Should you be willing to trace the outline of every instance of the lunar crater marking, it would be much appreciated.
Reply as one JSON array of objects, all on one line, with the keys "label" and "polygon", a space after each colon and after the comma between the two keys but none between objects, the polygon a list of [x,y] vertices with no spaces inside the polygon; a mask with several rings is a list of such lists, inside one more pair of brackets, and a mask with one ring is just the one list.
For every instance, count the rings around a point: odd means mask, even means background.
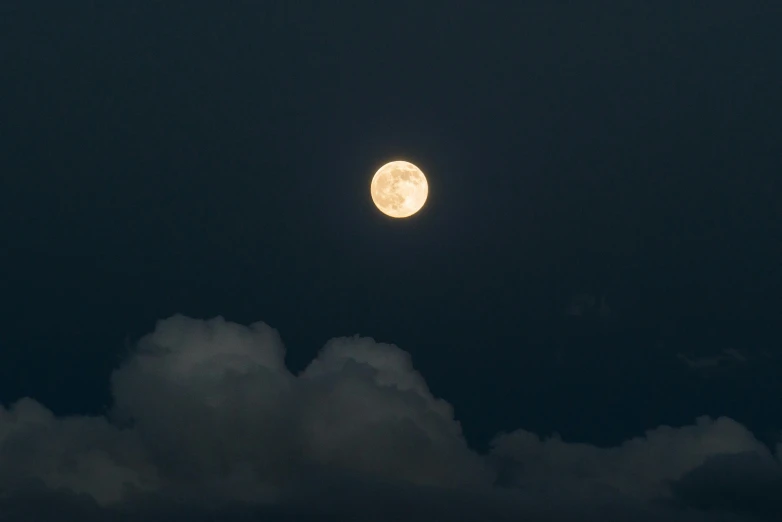
[{"label": "lunar crater marking", "polygon": [[419,211],[423,207],[428,195],[428,183],[422,171],[413,164],[403,161],[393,161],[380,168],[372,179],[371,188],[371,196],[377,208],[387,215],[397,218],[408,217]]}]

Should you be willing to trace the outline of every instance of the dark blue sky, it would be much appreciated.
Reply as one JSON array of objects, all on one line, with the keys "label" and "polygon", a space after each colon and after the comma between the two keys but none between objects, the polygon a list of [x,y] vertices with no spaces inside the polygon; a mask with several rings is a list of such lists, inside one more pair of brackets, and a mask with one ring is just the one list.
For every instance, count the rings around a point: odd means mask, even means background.
[{"label": "dark blue sky", "polygon": [[[2,6],[0,28],[0,296],[0,404],[31,396],[60,415],[103,413],[112,404],[108,377],[155,322],[177,313],[204,319],[219,315],[244,325],[261,319],[280,331],[291,371],[303,370],[329,338],[359,333],[406,349],[434,394],[450,401],[472,447],[482,449],[497,432],[520,428],[595,444],[614,444],[663,424],[684,425],[700,415],[730,416],[771,446],[779,440],[782,296],[782,90],[782,10],[772,2],[583,2],[472,2],[469,8],[442,2],[367,3],[173,2],[56,2]],[[430,199],[421,213],[406,221],[389,220],[373,208],[367,189],[374,170],[391,158],[413,161],[429,176]],[[579,294],[606,300],[612,317],[566,314]]]}]

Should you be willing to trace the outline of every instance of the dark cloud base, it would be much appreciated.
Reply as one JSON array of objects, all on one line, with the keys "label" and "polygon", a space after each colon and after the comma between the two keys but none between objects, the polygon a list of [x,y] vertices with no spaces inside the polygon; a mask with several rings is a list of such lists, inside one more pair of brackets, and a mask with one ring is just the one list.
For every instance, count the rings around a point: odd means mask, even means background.
[{"label": "dark cloud base", "polygon": [[775,521],[782,520],[782,471],[779,447],[771,450],[740,424],[728,418],[698,418],[689,426],[656,428],[610,449],[544,437],[522,430],[497,435],[486,455],[468,447],[450,404],[432,395],[406,351],[362,337],[332,339],[302,373],[293,376],[284,365],[285,349],[276,331],[261,322],[246,327],[217,318],[205,321],[176,316],[159,323],[111,377],[114,406],[107,417],[57,417],[33,399],[25,399],[0,410],[0,522],[130,520],[160,521],[338,521],[505,521]]}]

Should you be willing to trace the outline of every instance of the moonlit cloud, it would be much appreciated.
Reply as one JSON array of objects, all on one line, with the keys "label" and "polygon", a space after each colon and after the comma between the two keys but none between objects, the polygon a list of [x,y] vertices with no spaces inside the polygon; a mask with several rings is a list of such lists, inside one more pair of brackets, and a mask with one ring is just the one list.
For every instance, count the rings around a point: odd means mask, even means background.
[{"label": "moonlit cloud", "polygon": [[714,367],[721,365],[723,363],[743,363],[747,362],[747,358],[740,352],[734,349],[724,349],[721,353],[716,355],[692,358],[682,353],[678,353],[677,357],[690,367],[694,369],[702,369]]},{"label": "moonlit cloud", "polygon": [[617,313],[609,306],[605,296],[596,297],[590,294],[577,294],[572,296],[568,304],[565,309],[565,315],[573,317],[577,317],[591,319],[596,319],[604,321],[617,318]]},{"label": "moonlit cloud", "polygon": [[[213,515],[228,520],[339,520],[358,517],[381,521],[416,520],[630,520],[765,520],[780,504],[752,502],[753,495],[782,493],[780,459],[735,420],[702,417],[689,426],[659,427],[615,447],[601,448],[519,430],[496,436],[488,454],[479,454],[467,445],[451,404],[433,395],[407,353],[396,346],[357,336],[331,339],[305,370],[294,376],[285,365],[285,347],[276,330],[261,322],[246,327],[217,318],[206,321],[177,316],[159,322],[154,332],[142,338],[111,378],[114,406],[108,417],[57,417],[31,398],[0,409],[0,513],[9,521],[45,518],[48,508],[62,520],[207,520]],[[732,487],[732,476],[742,476],[741,498],[719,501],[719,492]],[[523,408],[525,404],[508,404],[507,408]]]},{"label": "moonlit cloud", "polygon": [[664,426],[649,431],[643,436],[627,441],[616,447],[600,448],[591,445],[565,442],[558,437],[542,439],[536,435],[522,430],[497,437],[494,442],[494,454],[516,465],[510,484],[514,487],[547,491],[571,491],[573,495],[582,495],[592,498],[618,496],[644,501],[672,497],[671,485],[715,456],[751,453],[775,465],[773,454],[743,426],[728,418],[712,419],[703,416],[692,425],[675,428]]}]

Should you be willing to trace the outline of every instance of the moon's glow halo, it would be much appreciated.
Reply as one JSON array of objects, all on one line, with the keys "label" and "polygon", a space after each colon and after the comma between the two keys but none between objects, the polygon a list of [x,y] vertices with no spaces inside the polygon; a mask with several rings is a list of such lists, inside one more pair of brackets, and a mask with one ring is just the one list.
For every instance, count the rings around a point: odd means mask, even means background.
[{"label": "moon's glow halo", "polygon": [[371,196],[374,203],[380,211],[391,217],[398,218],[406,218],[416,213],[423,207],[428,195],[428,183],[422,171],[414,164],[404,161],[393,161],[382,166],[375,174],[371,183]]}]

